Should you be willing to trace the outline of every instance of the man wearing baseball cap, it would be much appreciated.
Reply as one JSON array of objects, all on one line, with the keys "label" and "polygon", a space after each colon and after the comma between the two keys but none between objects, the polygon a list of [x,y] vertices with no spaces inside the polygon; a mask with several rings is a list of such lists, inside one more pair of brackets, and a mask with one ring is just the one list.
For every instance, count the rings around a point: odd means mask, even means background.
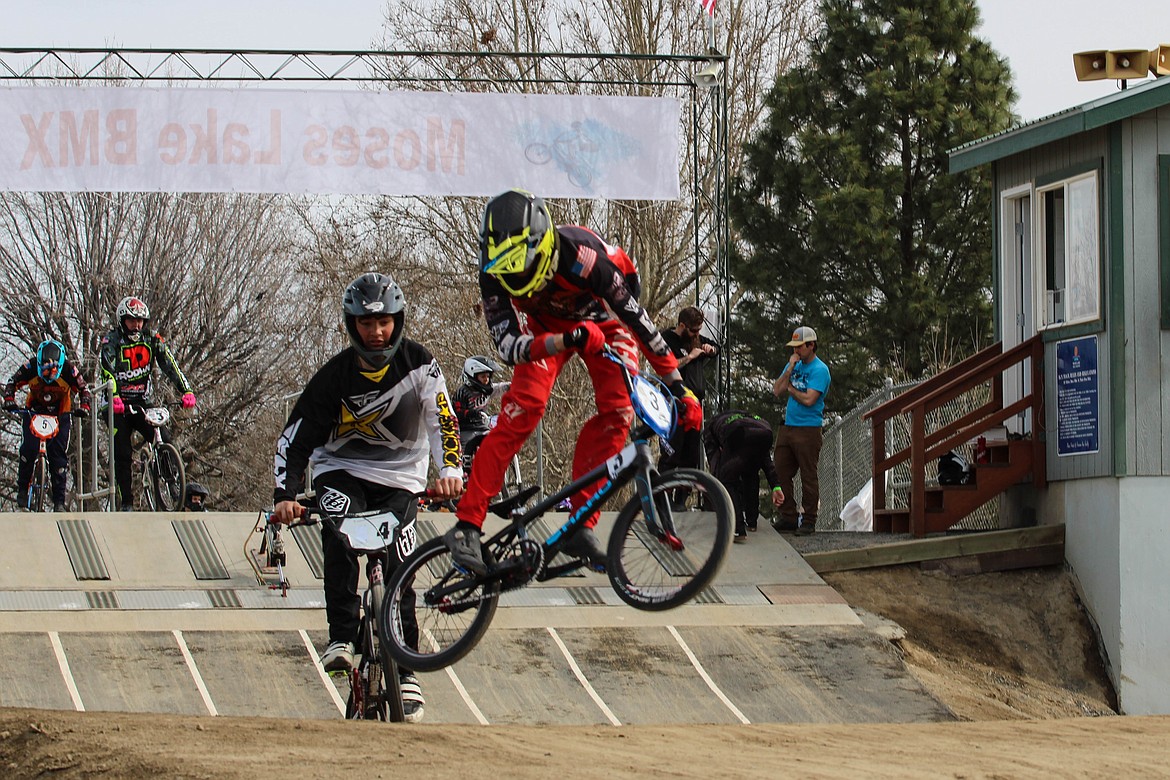
[{"label": "man wearing baseball cap", "polygon": [[778,397],[784,392],[788,393],[785,422],[779,429],[774,457],[776,470],[784,496],[793,496],[793,478],[799,470],[801,476],[803,516],[802,522],[797,526],[797,502],[790,500],[783,503],[775,527],[782,531],[795,531],[798,536],[815,532],[819,500],[819,482],[818,467],[822,441],[822,428],[825,396],[831,381],[829,368],[817,355],[817,335],[811,327],[801,326],[795,330],[786,346],[793,348],[793,353],[773,387],[773,394]]}]

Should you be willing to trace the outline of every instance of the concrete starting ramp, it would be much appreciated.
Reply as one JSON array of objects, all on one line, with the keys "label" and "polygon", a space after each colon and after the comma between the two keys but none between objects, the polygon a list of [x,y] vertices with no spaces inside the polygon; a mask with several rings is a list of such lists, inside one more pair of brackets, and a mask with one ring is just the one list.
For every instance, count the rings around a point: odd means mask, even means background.
[{"label": "concrete starting ramp", "polygon": [[[318,530],[304,527],[286,535],[288,595],[258,583],[245,545],[258,515],[238,513],[162,514],[133,513],[39,514],[11,513],[0,519],[0,707],[339,719],[346,695],[345,682],[328,678],[315,662],[327,643]],[[584,573],[505,594],[485,638],[464,660],[443,671],[422,675],[427,722],[555,724],[830,722],[926,722],[954,718],[907,673],[894,648],[812,571],[786,541],[766,526],[741,545],[733,545],[717,581],[696,602],[667,612],[641,612],[620,602],[603,574]],[[450,514],[421,514],[418,528],[423,539],[443,532],[454,521]],[[599,534],[607,534],[613,516],[603,514]],[[259,547],[258,535],[246,547]]]}]

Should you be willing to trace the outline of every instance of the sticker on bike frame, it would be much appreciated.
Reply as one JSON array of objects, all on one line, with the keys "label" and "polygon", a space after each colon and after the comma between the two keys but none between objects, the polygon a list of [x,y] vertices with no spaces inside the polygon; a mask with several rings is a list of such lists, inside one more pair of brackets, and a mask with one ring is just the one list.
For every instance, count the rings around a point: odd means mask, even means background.
[{"label": "sticker on bike frame", "polygon": [[637,444],[631,443],[624,447],[621,451],[606,461],[607,471],[611,479],[615,479],[620,472],[633,462],[637,454]]},{"label": "sticker on bike frame", "polygon": [[661,438],[669,439],[674,425],[674,407],[653,382],[640,375],[631,375],[631,396],[637,416]]},{"label": "sticker on bike frame", "polygon": [[34,414],[30,420],[29,427],[32,433],[39,439],[44,440],[48,440],[56,436],[59,429],[59,419],[55,416],[50,415]]},{"label": "sticker on bike frame", "polygon": [[163,407],[152,407],[144,410],[143,415],[149,424],[160,428],[168,422],[170,415],[169,410]]},{"label": "sticker on bike frame", "polygon": [[345,536],[351,549],[361,552],[378,552],[391,546],[394,533],[400,522],[398,517],[391,511],[376,514],[345,517],[338,526],[338,532]]}]

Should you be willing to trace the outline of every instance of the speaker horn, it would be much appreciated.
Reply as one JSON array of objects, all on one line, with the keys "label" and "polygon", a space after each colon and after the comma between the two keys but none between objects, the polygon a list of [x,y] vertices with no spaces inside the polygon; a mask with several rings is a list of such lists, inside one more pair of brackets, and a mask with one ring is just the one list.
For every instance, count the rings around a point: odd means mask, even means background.
[{"label": "speaker horn", "polygon": [[1109,78],[1106,73],[1106,57],[1109,52],[1103,50],[1082,52],[1073,54],[1074,66],[1078,81],[1089,81]]},{"label": "speaker horn", "polygon": [[693,80],[697,87],[713,87],[718,84],[723,74],[724,66],[723,61],[710,61],[706,66],[694,74]]},{"label": "speaker horn", "polygon": [[1106,53],[1106,75],[1113,79],[1133,79],[1144,78],[1148,73],[1149,51],[1144,49],[1138,50],[1111,50]]},{"label": "speaker horn", "polygon": [[1161,76],[1170,75],[1170,44],[1162,44],[1149,52],[1149,70],[1155,76]]}]

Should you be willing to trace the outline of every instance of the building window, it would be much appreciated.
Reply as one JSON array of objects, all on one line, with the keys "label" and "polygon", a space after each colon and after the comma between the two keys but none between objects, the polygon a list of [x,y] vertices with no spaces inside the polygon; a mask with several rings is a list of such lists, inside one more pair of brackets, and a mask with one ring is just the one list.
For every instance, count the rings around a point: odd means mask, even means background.
[{"label": "building window", "polygon": [[1060,181],[1038,190],[1040,207],[1040,255],[1044,261],[1037,265],[1037,290],[1042,291],[1040,326],[1047,327],[1092,321],[1100,318],[1101,304],[1100,221],[1098,174],[1094,171]]}]

